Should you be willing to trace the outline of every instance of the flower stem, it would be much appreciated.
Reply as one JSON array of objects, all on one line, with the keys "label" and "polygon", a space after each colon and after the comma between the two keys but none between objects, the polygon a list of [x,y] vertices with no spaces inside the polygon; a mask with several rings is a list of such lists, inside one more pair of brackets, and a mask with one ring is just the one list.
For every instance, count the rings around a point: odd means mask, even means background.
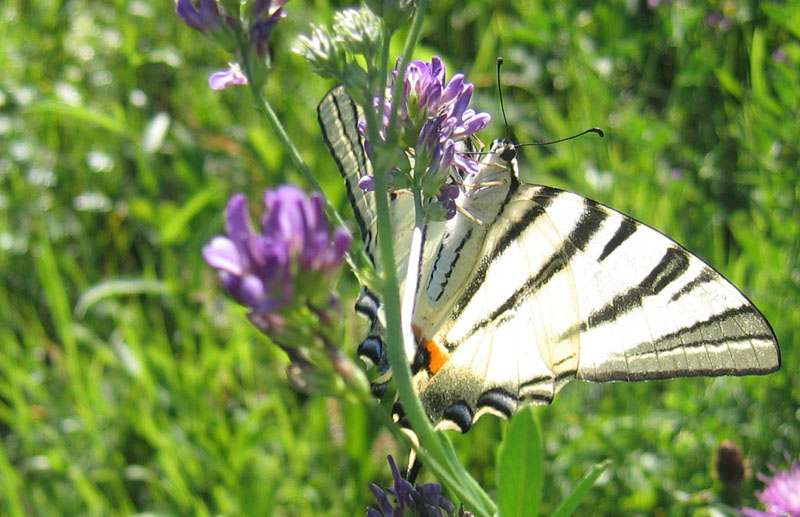
[{"label": "flower stem", "polygon": [[392,96],[392,105],[394,108],[390,114],[390,120],[388,126],[387,137],[387,141],[391,142],[395,140],[398,125],[396,119],[401,98],[403,94],[405,72],[408,64],[421,32],[422,24],[427,7],[428,0],[418,0],[415,10],[410,31],[406,40],[399,66]]},{"label": "flower stem", "polygon": [[[247,52],[243,47],[242,54],[242,63],[243,71],[248,79],[248,85],[258,108],[267,120],[283,146],[288,153],[292,161],[314,190],[321,194],[325,205],[326,216],[335,221],[336,226],[347,228],[348,226],[339,213],[330,202],[297,148],[286,131],[279,118],[262,92],[262,86],[255,83]],[[347,259],[348,263],[353,270],[357,271],[370,266],[373,262],[367,257],[365,249],[354,241],[353,245]]]},{"label": "flower stem", "polygon": [[[496,513],[496,506],[452,455],[436,434],[418,397],[414,391],[408,362],[409,352],[413,354],[416,347],[411,325],[417,282],[417,273],[423,250],[423,233],[424,217],[420,188],[413,188],[415,207],[415,226],[412,235],[412,247],[407,269],[403,308],[400,300],[388,198],[388,184],[385,172],[392,166],[385,161],[391,158],[391,153],[375,145],[375,194],[378,225],[378,242],[380,249],[383,274],[383,298],[386,320],[388,357],[402,405],[413,429],[418,434],[422,455],[431,456],[435,461],[427,460],[430,467],[439,478],[463,500],[468,502],[476,513],[487,516]],[[392,94],[392,107],[386,142],[393,142],[396,137],[396,120],[403,89],[405,70],[421,31],[422,23],[427,6],[427,0],[420,0],[417,4],[411,28],[405,46]],[[381,142],[378,133],[379,121],[374,109],[368,106],[365,110],[369,142]],[[386,90],[382,86],[379,96],[383,98]]]}]

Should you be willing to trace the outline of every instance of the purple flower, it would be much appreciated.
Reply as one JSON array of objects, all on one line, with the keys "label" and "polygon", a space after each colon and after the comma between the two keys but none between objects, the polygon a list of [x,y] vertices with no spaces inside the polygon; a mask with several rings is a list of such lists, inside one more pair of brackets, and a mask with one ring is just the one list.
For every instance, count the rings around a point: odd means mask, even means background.
[{"label": "purple flower", "polygon": [[443,185],[437,198],[446,212],[445,219],[450,219],[456,214],[456,200],[460,193],[459,187],[454,184],[451,183]]},{"label": "purple flower", "polygon": [[260,230],[254,229],[250,219],[246,196],[241,194],[233,195],[226,208],[226,236],[215,237],[203,250],[203,255],[208,264],[218,269],[223,284],[234,299],[249,308],[251,320],[263,321],[294,300],[298,291],[315,293],[328,283],[320,281],[338,270],[350,245],[350,235],[343,227],[331,232],[322,207],[322,197],[318,194],[307,195],[298,188],[291,185],[285,185],[272,190],[267,190],[264,195],[265,212],[261,219]]},{"label": "purple flower", "polygon": [[189,26],[203,33],[207,34],[216,30],[221,26],[222,15],[218,7],[216,0],[198,0],[199,9],[195,7],[191,0],[175,0],[175,11]]},{"label": "purple flower", "polygon": [[209,76],[208,81],[209,87],[214,90],[222,90],[232,85],[239,85],[248,84],[247,78],[237,63],[230,63],[228,69],[216,72]]},{"label": "purple flower", "polygon": [[464,74],[456,73],[449,82],[445,82],[446,72],[445,66],[440,58],[434,56],[430,63],[415,60],[409,64],[406,71],[403,100],[401,111],[406,127],[418,136],[415,149],[418,155],[422,153],[432,157],[431,168],[434,173],[454,165],[466,173],[477,173],[478,162],[467,156],[454,152],[456,142],[464,140],[487,126],[491,119],[489,113],[478,113],[468,107],[475,86],[464,81]]},{"label": "purple flower", "polygon": [[268,67],[269,37],[276,23],[287,15],[283,7],[289,0],[253,0],[246,13],[228,12],[224,9],[223,4],[237,11],[239,8],[227,3],[220,3],[216,0],[175,0],[175,11],[189,26],[209,36],[229,52],[236,54],[236,58],[249,72],[247,77],[238,65],[234,64],[227,70],[214,73],[209,78],[209,85],[212,89],[220,90],[234,84],[247,84],[249,80],[260,84],[265,78]]},{"label": "purple flower", "polygon": [[289,0],[256,0],[253,4],[251,12],[252,14],[252,20],[250,28],[250,39],[251,45],[262,59],[266,56],[269,48],[268,43],[269,37],[277,21],[287,16],[287,14],[283,7]]},{"label": "purple flower", "polygon": [[709,27],[714,28],[718,28],[724,32],[732,26],[732,20],[724,15],[721,11],[715,11],[706,17],[704,23]]},{"label": "purple flower", "polygon": [[800,464],[796,461],[792,463],[789,471],[779,471],[770,465],[770,468],[774,474],[771,479],[762,474],[758,474],[759,479],[768,485],[758,496],[759,500],[765,505],[766,512],[743,507],[742,512],[749,517],[800,517]]},{"label": "purple flower", "polygon": [[774,61],[779,62],[784,64],[789,62],[788,56],[781,46],[774,51],[771,56]]},{"label": "purple flower", "polygon": [[472,517],[471,513],[460,508],[456,515],[453,503],[441,495],[441,486],[437,484],[418,484],[414,486],[401,475],[391,455],[387,457],[392,473],[394,482],[392,487],[387,488],[386,492],[395,500],[390,502],[389,496],[376,485],[370,482],[369,487],[377,499],[379,510],[368,507],[366,517],[398,517],[403,516],[436,517],[457,515],[460,517]]},{"label": "purple flower", "polygon": [[[455,167],[466,173],[477,173],[479,163],[468,155],[458,152],[461,143],[487,126],[492,117],[487,113],[479,113],[468,107],[475,85],[466,82],[463,74],[457,73],[447,82],[445,64],[437,57],[433,57],[430,63],[419,61],[409,62],[404,79],[402,102],[399,108],[400,129],[399,138],[402,148],[414,156],[418,167],[423,164],[423,170],[429,178],[422,184],[435,187],[427,193],[440,199],[447,214],[455,215],[450,198],[442,196],[441,189],[448,177],[448,168]],[[376,97],[374,107],[381,117],[381,127],[378,132],[381,138],[385,139],[392,110],[391,100],[386,98],[382,107],[378,106],[379,101]],[[359,130],[366,135],[366,124],[359,124]],[[397,81],[397,70],[394,70],[392,82]],[[371,147],[368,141],[364,144],[369,154]],[[371,181],[367,178],[364,185],[371,185]]]}]

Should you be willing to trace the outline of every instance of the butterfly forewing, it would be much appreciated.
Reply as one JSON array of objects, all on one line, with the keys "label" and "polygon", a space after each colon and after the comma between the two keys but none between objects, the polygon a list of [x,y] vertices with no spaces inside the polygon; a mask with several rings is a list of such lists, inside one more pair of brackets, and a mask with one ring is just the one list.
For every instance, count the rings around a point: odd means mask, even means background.
[{"label": "butterfly forewing", "polygon": [[710,266],[661,233],[610,208],[572,193],[545,187],[528,186],[519,194],[533,202],[549,204],[548,217],[563,236],[566,245],[574,249],[570,269],[575,281],[581,317],[562,333],[566,335],[577,333],[580,337],[580,360],[577,378],[595,381],[659,379],[679,376],[764,374],[774,371],[781,365],[775,336],[768,322],[743,294]]}]

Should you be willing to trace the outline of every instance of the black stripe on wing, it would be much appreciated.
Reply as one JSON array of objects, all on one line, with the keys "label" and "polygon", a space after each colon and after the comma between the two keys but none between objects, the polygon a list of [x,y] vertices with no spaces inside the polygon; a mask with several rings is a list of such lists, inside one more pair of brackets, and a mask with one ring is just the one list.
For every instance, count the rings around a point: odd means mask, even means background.
[{"label": "black stripe on wing", "polygon": [[[547,206],[553,200],[550,198],[541,203],[532,205],[521,217],[514,221],[498,240],[490,254],[481,258],[478,267],[471,280],[457,300],[451,313],[451,319],[457,319],[481,287],[485,281],[487,271],[496,258],[505,252],[509,245],[515,241],[530,225],[535,224],[536,219],[545,214]],[[516,188],[512,192],[516,195]],[[501,211],[499,217],[503,217]]]},{"label": "black stripe on wing", "polygon": [[692,280],[687,283],[671,297],[670,301],[674,302],[683,296],[689,293],[694,289],[714,280],[718,274],[712,268],[707,266]]},{"label": "black stripe on wing", "polygon": [[[679,349],[689,350],[709,347],[718,347],[735,343],[743,343],[755,340],[773,341],[775,335],[758,330],[753,331],[749,329],[762,328],[763,317],[757,309],[749,304],[727,309],[706,319],[684,327],[655,339],[655,351],[651,342],[642,343],[629,349],[632,354],[641,357],[652,356]],[[681,376],[747,375],[776,370],[756,365],[749,368],[737,365],[732,369],[723,368],[693,369],[679,372]],[[629,376],[628,380],[637,380],[667,378],[676,376],[676,372],[663,371],[648,372],[646,376]]]},{"label": "black stripe on wing", "polygon": [[[469,228],[465,233],[453,252],[453,256],[450,260],[448,270],[444,272],[445,284],[449,281],[451,275],[461,257],[461,251],[473,234],[473,229]],[[445,247],[444,243],[448,240],[449,235],[445,235],[437,251],[435,260],[431,271],[437,271],[440,260],[444,256]],[[439,288],[434,300],[436,303],[440,300],[445,291],[444,285]],[[430,274],[425,290],[430,291],[432,283],[436,275]]]},{"label": "black stripe on wing", "polygon": [[622,293],[618,294],[601,308],[589,315],[588,321],[580,324],[564,334],[574,333],[575,330],[584,330],[604,324],[617,319],[622,315],[641,306],[644,297],[657,295],[672,282],[676,280],[689,268],[690,256],[682,249],[672,247],[667,249],[661,260],[652,268],[650,272],[639,284],[628,289]]},{"label": "black stripe on wing", "polygon": [[598,260],[603,261],[617,249],[622,244],[636,232],[638,224],[635,220],[629,219],[625,219],[618,228],[613,236],[606,244]]}]

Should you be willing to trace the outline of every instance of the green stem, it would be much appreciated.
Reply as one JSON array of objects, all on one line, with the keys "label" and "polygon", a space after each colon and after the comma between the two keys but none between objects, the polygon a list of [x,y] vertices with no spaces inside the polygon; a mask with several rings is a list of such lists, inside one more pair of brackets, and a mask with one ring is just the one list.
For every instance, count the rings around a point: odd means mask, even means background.
[{"label": "green stem", "polygon": [[[410,31],[406,40],[398,71],[396,80],[392,94],[392,107],[399,106],[403,92],[404,78],[406,68],[420,35],[424,18],[427,8],[428,0],[418,0],[416,5],[411,27]],[[396,136],[397,128],[396,119],[398,110],[393,109],[390,115],[390,119],[388,127],[387,141],[392,142]]]},{"label": "green stem", "polygon": [[[258,108],[267,120],[294,164],[314,190],[321,194],[324,202],[327,216],[334,221],[336,226],[349,228],[339,213],[330,202],[297,148],[286,131],[279,118],[262,92],[262,87],[254,82],[254,76],[251,69],[249,56],[247,51],[244,47],[241,51],[243,72],[248,79],[248,85]],[[371,266],[372,262],[367,256],[364,247],[355,241],[347,258],[348,263],[352,270],[358,271]]]},{"label": "green stem", "polygon": [[297,168],[315,190],[322,192],[320,185],[314,177],[301,155],[299,151],[292,141],[279,119],[277,115],[265,97],[261,94],[261,85],[257,84],[253,81],[254,75],[252,72],[249,61],[249,55],[243,50],[242,68],[248,80],[248,85],[259,109],[265,117],[293,162]]},{"label": "green stem", "polygon": [[[381,145],[375,145],[376,157],[374,178],[378,233],[378,243],[380,248],[383,273],[383,301],[386,319],[387,345],[389,360],[402,404],[415,432],[420,436],[421,442],[431,449],[435,457],[444,458],[443,452],[418,398],[414,394],[404,343],[404,334],[411,334],[405,331],[401,315],[399,280],[397,275],[388,198],[388,184],[385,171],[389,169],[391,164],[385,162],[384,156],[393,154],[384,150]],[[419,34],[424,13],[426,0],[422,0],[417,6],[410,34],[406,43],[403,62],[407,61]],[[366,109],[368,139],[372,142],[381,142],[378,132],[379,121],[374,109]],[[402,67],[395,84],[394,97],[402,90],[403,76]],[[405,345],[414,348],[412,334],[412,342]],[[393,131],[393,124],[389,123],[389,131]],[[391,105],[399,107],[399,100]],[[395,110],[392,110],[392,118],[396,117]]]}]

